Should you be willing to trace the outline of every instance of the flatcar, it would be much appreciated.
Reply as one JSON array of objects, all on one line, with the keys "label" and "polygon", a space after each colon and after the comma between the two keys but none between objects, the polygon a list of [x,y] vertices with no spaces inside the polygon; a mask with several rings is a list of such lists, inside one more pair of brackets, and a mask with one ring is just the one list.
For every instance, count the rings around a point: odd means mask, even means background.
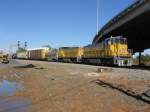
[{"label": "flatcar", "polygon": [[72,62],[77,63],[81,62],[81,60],[83,53],[83,48],[77,47],[61,47],[60,49],[59,47],[58,56],[58,61]]},{"label": "flatcar", "polygon": [[127,43],[127,39],[121,36],[116,36],[118,37],[112,37],[108,38],[101,42],[97,44],[94,44],[86,46],[83,48],[84,54],[83,52],[82,58],[82,62],[85,63],[89,63],[103,65],[109,65],[126,66],[132,66],[132,54],[128,48]]}]

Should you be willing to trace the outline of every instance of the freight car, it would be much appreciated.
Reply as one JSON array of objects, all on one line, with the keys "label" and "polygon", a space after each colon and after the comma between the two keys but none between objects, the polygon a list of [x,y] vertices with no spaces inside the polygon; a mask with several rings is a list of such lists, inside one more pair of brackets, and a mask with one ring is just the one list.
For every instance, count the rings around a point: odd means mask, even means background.
[{"label": "freight car", "polygon": [[33,60],[47,60],[48,55],[49,51],[49,48],[44,47],[42,48],[38,48],[27,50],[28,59]]},{"label": "freight car", "polygon": [[49,48],[43,47],[45,48],[40,48],[30,49],[26,51],[18,52],[17,52],[15,56],[12,56],[12,58],[14,58],[15,60],[15,58],[19,59],[23,59],[38,60],[47,60],[49,51]]},{"label": "freight car", "polygon": [[121,36],[117,36],[119,37],[114,37],[108,38],[101,42],[97,44],[85,46],[83,49],[84,49],[84,52],[82,56],[82,62],[85,63],[89,63],[103,65],[109,65],[126,66],[132,66],[132,53],[130,52],[129,51],[127,44],[127,39]]},{"label": "freight car", "polygon": [[[16,54],[16,58],[19,59],[28,59],[27,51],[23,51],[21,52],[17,52]],[[14,57],[14,56],[13,55],[13,57]]]},{"label": "freight car", "polygon": [[77,63],[81,62],[81,60],[83,53],[83,48],[77,47],[61,47],[60,49],[59,47],[58,56],[58,61],[72,62]]},{"label": "freight car", "polygon": [[47,60],[50,61],[57,61],[58,54],[58,50],[54,48],[51,48],[48,53],[48,55]]}]

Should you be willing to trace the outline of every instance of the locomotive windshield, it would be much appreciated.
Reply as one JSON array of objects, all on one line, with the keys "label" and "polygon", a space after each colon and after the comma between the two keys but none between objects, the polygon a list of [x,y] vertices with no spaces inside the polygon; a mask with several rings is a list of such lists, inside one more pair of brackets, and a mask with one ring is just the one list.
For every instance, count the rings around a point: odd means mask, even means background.
[{"label": "locomotive windshield", "polygon": [[118,38],[111,38],[107,41],[111,44],[127,44],[127,39],[125,38],[120,38],[122,37]]}]

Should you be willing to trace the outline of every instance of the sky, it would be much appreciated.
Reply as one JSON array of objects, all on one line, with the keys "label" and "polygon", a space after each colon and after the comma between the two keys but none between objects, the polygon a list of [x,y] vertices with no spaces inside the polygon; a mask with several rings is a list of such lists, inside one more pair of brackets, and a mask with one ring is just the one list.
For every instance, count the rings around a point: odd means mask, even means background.
[{"label": "sky", "polygon": [[[97,19],[96,12],[97,0],[0,0],[0,49],[12,49],[17,43],[17,41],[20,41],[22,45],[26,40],[28,43],[28,48],[34,48],[49,44],[50,45],[57,48],[63,46],[84,46],[91,43],[96,33],[96,23]],[[99,29],[109,21],[113,17],[132,3],[135,0],[99,0]]]}]

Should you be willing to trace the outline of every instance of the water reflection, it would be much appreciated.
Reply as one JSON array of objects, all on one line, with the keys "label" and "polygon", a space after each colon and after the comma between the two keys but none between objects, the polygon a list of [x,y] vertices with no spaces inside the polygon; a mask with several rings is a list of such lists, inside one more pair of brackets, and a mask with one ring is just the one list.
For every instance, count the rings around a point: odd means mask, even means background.
[{"label": "water reflection", "polygon": [[10,99],[12,100],[5,99],[1,98],[3,99],[0,99],[0,112],[28,112],[31,105],[31,101],[30,100],[26,100],[22,99],[23,100],[18,100]]},{"label": "water reflection", "polygon": [[23,85],[19,83],[13,81],[3,80],[4,81],[0,81],[0,112],[28,112],[31,105],[31,101],[30,99],[20,98],[22,99],[18,98],[16,97],[18,96],[12,96],[17,92],[23,90]]},{"label": "water reflection", "polygon": [[4,96],[12,96],[15,92],[23,89],[23,88],[22,84],[15,82],[11,82],[7,80],[2,80],[4,81],[0,82],[0,96],[6,95]]}]

